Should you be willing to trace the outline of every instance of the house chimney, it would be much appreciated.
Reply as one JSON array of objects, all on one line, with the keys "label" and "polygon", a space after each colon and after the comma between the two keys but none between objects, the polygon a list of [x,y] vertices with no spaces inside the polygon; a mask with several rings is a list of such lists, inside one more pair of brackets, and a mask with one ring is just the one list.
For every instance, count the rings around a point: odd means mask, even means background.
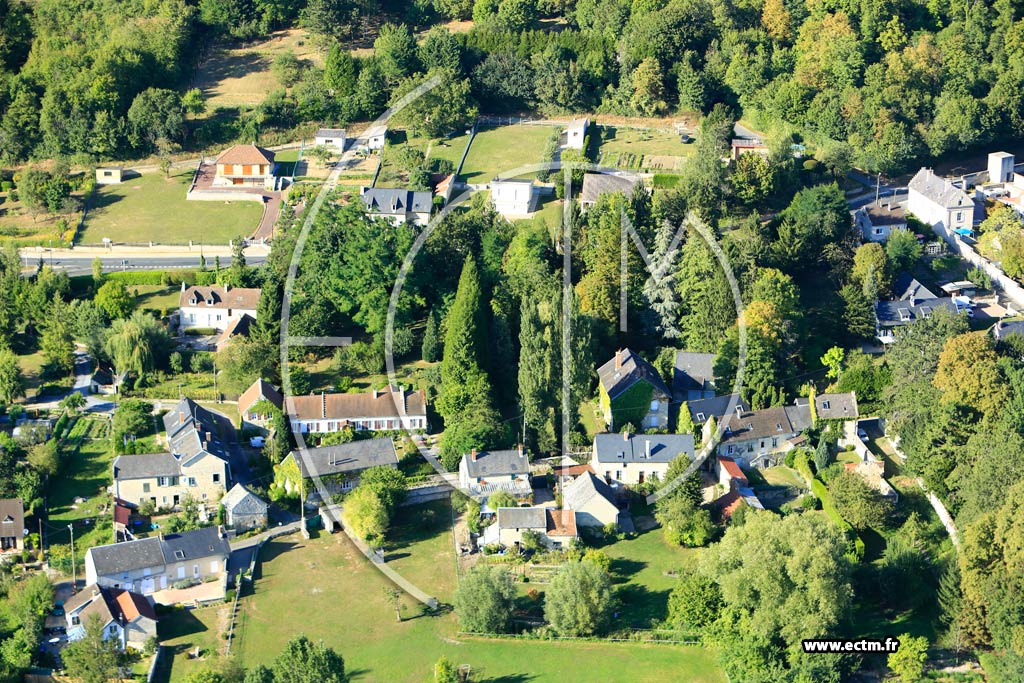
[{"label": "house chimney", "polygon": [[211,441],[212,441],[212,435],[210,431],[206,431],[205,435],[207,443]]},{"label": "house chimney", "polygon": [[521,458],[524,454],[524,444],[519,442],[518,447],[518,453]]},{"label": "house chimney", "polygon": [[227,537],[226,536],[225,527],[222,525],[218,525],[217,529],[219,538],[223,539]]},{"label": "house chimney", "polygon": [[321,419],[326,419],[326,399],[325,394],[322,390],[321,395]]},{"label": "house chimney", "polygon": [[229,283],[225,283],[223,286],[224,292],[226,293],[228,292],[230,288],[230,284]]},{"label": "house chimney", "polygon": [[651,456],[651,442],[648,438],[645,442],[645,458],[650,460]]},{"label": "house chimney", "polygon": [[474,462],[478,461],[477,460],[477,449],[472,447],[471,452],[471,460]]},{"label": "house chimney", "polygon": [[164,541],[164,535],[162,531],[160,532],[158,532],[158,539],[161,543],[162,542]]},{"label": "house chimney", "polygon": [[181,290],[180,290],[183,294],[186,290],[186,285],[184,280],[182,280],[181,285]]},{"label": "house chimney", "polygon": [[742,417],[743,413],[743,409],[742,405],[737,405],[736,407],[736,411],[737,417]]},{"label": "house chimney", "polygon": [[375,387],[373,390],[372,388],[372,395],[374,399],[377,399],[378,397],[378,391]]},{"label": "house chimney", "polygon": [[621,349],[616,351],[615,358],[615,369],[617,370],[621,369],[622,366]]},{"label": "house chimney", "polygon": [[627,431],[623,431],[622,434],[623,437],[623,441],[628,442],[630,437],[630,433]]}]

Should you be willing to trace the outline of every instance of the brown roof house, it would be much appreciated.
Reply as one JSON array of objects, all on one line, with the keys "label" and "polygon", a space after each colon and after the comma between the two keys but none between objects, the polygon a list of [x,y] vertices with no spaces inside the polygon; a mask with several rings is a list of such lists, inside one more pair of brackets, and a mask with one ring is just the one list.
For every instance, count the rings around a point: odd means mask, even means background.
[{"label": "brown roof house", "polygon": [[24,549],[24,509],[21,499],[0,499],[0,552],[13,551],[20,551]]},{"label": "brown roof house", "polygon": [[274,152],[253,144],[241,144],[230,147],[216,158],[216,171],[213,182],[213,187],[255,187],[273,190],[275,186],[275,175],[276,165]]},{"label": "brown roof house", "polygon": [[411,390],[394,386],[360,393],[325,393],[288,397],[286,405],[293,433],[330,433],[349,428],[359,431],[425,430],[427,426],[425,402],[425,393],[421,390]]},{"label": "brown roof house", "polygon": [[98,618],[104,629],[103,636],[105,641],[114,640],[122,653],[129,647],[140,650],[145,647],[146,641],[157,636],[157,616],[153,607],[145,597],[132,591],[118,588],[104,588],[93,583],[67,600],[64,606],[68,640],[75,641],[84,637],[86,624],[93,618]]},{"label": "brown roof house", "polygon": [[616,352],[616,356],[598,369],[600,402],[606,424],[610,430],[629,423],[640,429],[666,429],[668,425],[668,411],[671,393],[664,381],[654,367],[634,352],[627,348]]},{"label": "brown roof house", "polygon": [[255,381],[239,398],[238,403],[239,414],[244,425],[257,426],[266,426],[272,416],[265,404],[270,404],[279,410],[283,409],[283,397],[279,390],[261,378]]},{"label": "brown roof house", "polygon": [[229,286],[195,286],[187,287],[183,281],[179,298],[179,326],[182,331],[192,328],[209,328],[223,333],[245,316],[255,320],[261,292],[260,288],[233,288]]},{"label": "brown roof house", "polygon": [[508,548],[517,548],[523,544],[524,536],[528,533],[536,534],[543,545],[549,548],[558,549],[567,545],[578,536],[576,514],[573,510],[551,509],[540,507],[507,507],[496,510],[496,522],[485,529],[480,542],[484,545],[498,544]]}]

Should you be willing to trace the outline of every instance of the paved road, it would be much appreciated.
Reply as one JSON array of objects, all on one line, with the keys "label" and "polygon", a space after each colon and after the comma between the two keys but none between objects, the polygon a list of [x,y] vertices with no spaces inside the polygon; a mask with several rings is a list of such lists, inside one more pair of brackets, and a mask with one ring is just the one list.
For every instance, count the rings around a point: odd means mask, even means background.
[{"label": "paved road", "polygon": [[[168,255],[160,256],[100,257],[104,272],[135,270],[163,270],[194,269],[199,267],[199,256]],[[92,263],[95,257],[91,255],[83,257],[57,257],[52,259],[53,269],[67,272],[69,276],[92,274]],[[266,260],[266,256],[246,256],[247,265],[259,265]],[[23,263],[30,267],[38,262],[38,258],[26,257],[23,253]],[[231,262],[231,256],[220,256],[220,267],[228,267]],[[52,265],[48,253],[44,251],[41,256],[45,265]],[[212,269],[214,260],[211,256],[206,258],[207,269]]]}]

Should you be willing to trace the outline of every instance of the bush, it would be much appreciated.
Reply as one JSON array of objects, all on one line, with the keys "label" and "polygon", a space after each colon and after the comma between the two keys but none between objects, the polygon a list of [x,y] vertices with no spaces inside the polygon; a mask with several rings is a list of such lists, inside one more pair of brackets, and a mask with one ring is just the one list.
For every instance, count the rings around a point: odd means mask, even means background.
[{"label": "bush", "polygon": [[0,191],[5,192],[9,192],[13,189],[14,185],[12,181],[8,180],[3,180],[5,181],[0,181]]},{"label": "bush", "polygon": [[183,333],[187,336],[210,336],[215,335],[219,332],[214,328],[209,328],[195,327],[186,329]]},{"label": "bush", "polygon": [[784,461],[784,465],[790,468],[794,468],[795,464],[796,453],[797,453],[796,449],[792,449],[785,454]]}]

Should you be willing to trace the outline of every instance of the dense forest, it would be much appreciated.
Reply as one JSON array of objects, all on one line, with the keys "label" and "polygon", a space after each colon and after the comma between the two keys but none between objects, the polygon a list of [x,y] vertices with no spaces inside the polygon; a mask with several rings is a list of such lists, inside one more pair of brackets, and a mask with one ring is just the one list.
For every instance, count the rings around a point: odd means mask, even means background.
[{"label": "dense forest", "polygon": [[[982,2],[866,0],[862,2],[673,0],[669,2],[537,2],[533,0],[442,0],[393,3],[311,0],[306,5],[264,0],[121,0],[117,2],[4,0],[0,5],[0,155],[6,162],[66,155],[90,159],[137,156],[174,144],[196,147],[308,122],[344,123],[374,117],[429,72],[444,76],[442,118],[433,134],[479,111],[600,112],[654,117],[679,112],[707,112],[721,102],[768,130],[788,130],[806,138],[823,158],[841,159],[870,170],[892,173],[908,170],[917,160],[1015,138],[1024,117],[1024,25],[1018,4],[1004,0]],[[324,68],[282,60],[282,85],[254,109],[207,113],[199,91],[188,91],[189,78],[204,47],[236,39],[260,38],[271,30],[298,24],[309,30],[324,53]],[[452,34],[440,26],[417,38],[414,33],[451,18],[474,20],[470,32]],[[373,55],[355,58],[348,50],[373,38]]]}]

